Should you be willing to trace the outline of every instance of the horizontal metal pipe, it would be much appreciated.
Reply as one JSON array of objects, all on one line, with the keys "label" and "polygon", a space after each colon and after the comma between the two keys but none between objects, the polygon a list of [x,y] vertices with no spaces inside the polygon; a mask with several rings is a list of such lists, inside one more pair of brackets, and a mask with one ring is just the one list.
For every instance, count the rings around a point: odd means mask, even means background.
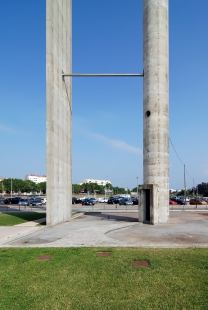
[{"label": "horizontal metal pipe", "polygon": [[62,77],[68,76],[71,77],[142,77],[145,75],[141,74],[64,74],[63,72]]}]

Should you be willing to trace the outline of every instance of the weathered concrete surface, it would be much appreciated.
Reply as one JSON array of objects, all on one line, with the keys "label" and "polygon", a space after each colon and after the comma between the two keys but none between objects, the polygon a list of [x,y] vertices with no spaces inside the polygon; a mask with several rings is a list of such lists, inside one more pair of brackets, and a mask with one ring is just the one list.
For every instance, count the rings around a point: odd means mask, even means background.
[{"label": "weathered concrete surface", "polygon": [[160,223],[168,221],[169,213],[169,65],[168,36],[168,0],[143,0],[143,52],[144,74],[144,92],[143,117],[144,121],[143,130],[143,148],[144,184],[156,184],[159,186],[158,191],[158,204],[155,208],[155,214],[154,221]]},{"label": "weathered concrete surface", "polygon": [[47,142],[47,225],[55,225],[66,221],[71,218],[71,203],[72,199],[71,195],[72,189],[72,140],[72,118],[72,83],[69,77],[64,81],[62,79],[62,70],[66,73],[72,73],[72,67],[71,63],[72,55],[72,49],[71,45],[72,37],[72,13],[71,0],[64,1],[58,0],[47,0],[46,15],[46,75],[47,89],[46,93],[47,109],[47,132],[46,136]]},{"label": "weathered concrete surface", "polygon": [[97,213],[88,213],[80,218],[77,218],[65,223],[52,227],[29,227],[16,227],[10,227],[13,231],[9,238],[5,238],[8,231],[8,227],[0,227],[0,247],[71,247],[76,246],[80,247],[84,246],[99,247],[144,247],[167,248],[200,247],[208,247],[208,212],[195,212],[181,211],[183,212],[171,211],[168,223],[159,223],[155,225],[149,225],[138,222],[137,213],[111,213],[107,214]]}]

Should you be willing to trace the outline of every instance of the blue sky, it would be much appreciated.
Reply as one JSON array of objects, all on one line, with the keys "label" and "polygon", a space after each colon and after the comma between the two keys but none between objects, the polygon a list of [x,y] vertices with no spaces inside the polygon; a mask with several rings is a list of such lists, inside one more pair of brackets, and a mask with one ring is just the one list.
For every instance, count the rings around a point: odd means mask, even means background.
[{"label": "blue sky", "polygon": [[[0,18],[1,22],[0,33],[1,42],[0,57],[0,134],[1,149],[0,177],[14,177],[23,179],[27,173],[46,174],[45,145],[46,136],[45,81],[45,0],[1,0],[0,5]],[[73,78],[73,183],[80,183],[84,178],[108,179],[116,186],[132,188],[136,186],[136,176],[142,185],[143,171],[143,160],[142,156],[143,132],[142,107],[143,103],[143,78]],[[170,143],[170,188],[178,189],[183,187],[183,162],[187,170],[186,181],[188,189],[193,186],[193,178],[195,183],[208,182],[208,146],[207,142],[208,92],[208,0],[169,0],[170,34],[170,137],[178,156]],[[142,58],[142,0],[73,0],[73,73],[141,73],[143,69]]]}]

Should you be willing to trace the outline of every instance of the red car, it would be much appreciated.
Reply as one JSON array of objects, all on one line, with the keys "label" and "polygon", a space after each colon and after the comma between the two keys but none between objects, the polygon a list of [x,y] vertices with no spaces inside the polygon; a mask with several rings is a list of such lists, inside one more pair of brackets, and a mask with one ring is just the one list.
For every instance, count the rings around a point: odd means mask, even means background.
[{"label": "red car", "polygon": [[177,202],[170,199],[169,200],[169,204],[172,205],[177,205]]}]

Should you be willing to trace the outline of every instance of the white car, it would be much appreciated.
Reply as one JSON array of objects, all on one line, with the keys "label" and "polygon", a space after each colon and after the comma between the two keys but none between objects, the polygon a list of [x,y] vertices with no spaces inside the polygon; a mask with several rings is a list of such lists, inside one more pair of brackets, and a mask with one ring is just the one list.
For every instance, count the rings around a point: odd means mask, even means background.
[{"label": "white car", "polygon": [[101,203],[107,203],[108,201],[108,199],[106,198],[98,198],[98,202]]},{"label": "white car", "polygon": [[47,202],[47,198],[41,198],[43,204],[46,204]]}]

